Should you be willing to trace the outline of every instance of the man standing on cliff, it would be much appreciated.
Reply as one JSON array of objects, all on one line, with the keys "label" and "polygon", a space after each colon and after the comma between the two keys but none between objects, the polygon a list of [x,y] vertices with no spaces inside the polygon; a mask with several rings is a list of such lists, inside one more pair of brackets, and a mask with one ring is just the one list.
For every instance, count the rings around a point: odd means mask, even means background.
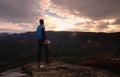
[{"label": "man standing on cliff", "polygon": [[41,59],[41,55],[42,49],[43,47],[45,51],[45,55],[46,61],[45,62],[46,64],[49,63],[49,54],[48,41],[46,38],[45,30],[44,21],[45,20],[41,19],[39,21],[40,24],[38,25],[36,33],[37,33],[38,47],[38,56],[37,54],[38,61],[38,65],[40,68]]}]

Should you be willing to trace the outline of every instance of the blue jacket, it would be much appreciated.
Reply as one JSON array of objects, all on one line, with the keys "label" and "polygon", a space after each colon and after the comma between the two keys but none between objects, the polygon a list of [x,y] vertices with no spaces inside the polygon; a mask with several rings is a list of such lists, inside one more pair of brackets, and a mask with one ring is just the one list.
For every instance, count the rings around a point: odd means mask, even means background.
[{"label": "blue jacket", "polygon": [[46,38],[45,33],[45,29],[44,25],[40,25],[42,24],[38,25],[37,30],[37,39],[40,39],[45,40]]}]

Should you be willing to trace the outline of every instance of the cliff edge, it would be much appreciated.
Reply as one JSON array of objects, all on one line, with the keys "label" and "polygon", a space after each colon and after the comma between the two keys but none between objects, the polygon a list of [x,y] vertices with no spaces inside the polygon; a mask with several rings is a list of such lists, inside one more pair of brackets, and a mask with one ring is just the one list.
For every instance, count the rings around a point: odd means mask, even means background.
[{"label": "cliff edge", "polygon": [[43,64],[45,63],[43,62],[41,67],[37,67],[37,63],[36,62],[25,65],[18,68],[12,69],[13,70],[9,70],[0,74],[0,77],[120,77],[120,76],[116,75],[109,71],[101,69],[89,67],[84,66],[80,66],[69,64],[67,64],[63,62],[57,61],[55,61],[47,65]]}]

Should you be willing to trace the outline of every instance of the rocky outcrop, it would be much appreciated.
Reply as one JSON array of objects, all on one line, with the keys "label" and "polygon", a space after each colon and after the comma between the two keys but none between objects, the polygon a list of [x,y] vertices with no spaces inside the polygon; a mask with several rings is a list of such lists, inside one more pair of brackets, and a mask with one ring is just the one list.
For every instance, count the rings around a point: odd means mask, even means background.
[{"label": "rocky outcrop", "polygon": [[90,67],[80,66],[68,64],[61,62],[53,62],[47,65],[44,65],[44,63],[41,64],[45,66],[37,67],[37,63],[33,63],[26,65],[23,66],[19,68],[11,70],[1,73],[1,76],[0,77],[10,77],[10,74],[14,73],[12,72],[16,73],[14,72],[21,74],[19,73],[23,74],[18,76],[12,76],[15,77],[119,77],[119,75],[112,74],[111,72],[106,70],[94,68]]}]

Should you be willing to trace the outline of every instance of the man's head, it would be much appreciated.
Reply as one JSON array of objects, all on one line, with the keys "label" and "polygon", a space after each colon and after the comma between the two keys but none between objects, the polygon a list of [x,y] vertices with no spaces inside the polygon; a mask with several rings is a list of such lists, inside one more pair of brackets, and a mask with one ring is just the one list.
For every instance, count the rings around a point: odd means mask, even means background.
[{"label": "man's head", "polygon": [[39,20],[40,24],[44,25],[44,21],[45,20],[41,19]]}]

